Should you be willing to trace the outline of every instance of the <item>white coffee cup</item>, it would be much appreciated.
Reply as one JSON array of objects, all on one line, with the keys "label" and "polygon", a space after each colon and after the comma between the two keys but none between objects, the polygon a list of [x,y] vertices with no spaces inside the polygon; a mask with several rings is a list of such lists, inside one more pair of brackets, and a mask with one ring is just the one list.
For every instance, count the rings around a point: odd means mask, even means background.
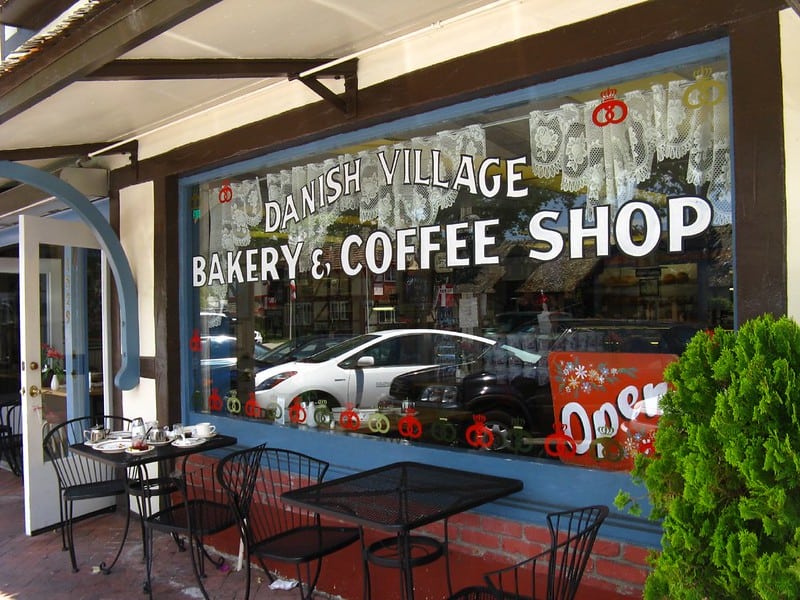
[{"label": "white coffee cup", "polygon": [[210,423],[206,422],[202,422],[204,423],[199,423],[194,426],[194,431],[196,436],[201,437],[210,437],[216,433],[216,427]]}]

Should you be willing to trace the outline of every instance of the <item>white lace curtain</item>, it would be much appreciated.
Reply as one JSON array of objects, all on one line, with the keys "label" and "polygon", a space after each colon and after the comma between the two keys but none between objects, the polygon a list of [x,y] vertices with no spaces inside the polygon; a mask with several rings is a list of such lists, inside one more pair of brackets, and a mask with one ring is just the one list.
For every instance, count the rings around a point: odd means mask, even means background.
[{"label": "white lace curtain", "polygon": [[[250,228],[261,225],[264,217],[264,207],[258,178],[248,180],[223,182],[220,186],[204,188],[201,193],[201,212],[208,215],[207,223],[208,229],[201,233],[208,245],[208,255],[217,254],[221,255],[225,252],[248,246],[251,240]],[[227,284],[214,284],[207,287],[206,307],[222,309],[227,305]],[[208,323],[210,327],[219,326],[219,317],[211,316]]]},{"label": "white lace curtain", "polygon": [[[707,71],[698,72],[695,80],[676,80],[629,92],[616,99],[626,104],[626,118],[600,126],[593,118],[602,101],[566,104],[552,110],[532,111],[529,116],[531,164],[534,175],[548,179],[560,174],[563,191],[586,193],[588,206],[611,204],[615,209],[633,198],[638,185],[651,176],[653,160],[680,159],[688,155],[686,181],[697,186],[708,184],[707,197],[714,207],[714,225],[732,223],[731,200],[729,110],[726,72],[711,73]],[[299,220],[289,220],[283,232],[291,246],[304,242],[300,268],[307,269],[313,249],[323,247],[332,225],[343,212],[357,210],[360,222],[377,221],[378,227],[392,234],[398,229],[436,223],[438,212],[454,204],[457,191],[439,186],[405,183],[408,175],[412,181],[417,161],[419,176],[432,179],[434,161],[440,166],[438,178],[444,182],[453,178],[463,156],[471,156],[477,165],[486,155],[486,134],[482,125],[472,125],[461,129],[448,131],[299,166],[265,175],[268,199],[284,210],[291,195]],[[263,223],[264,211],[258,178],[209,187],[204,195],[209,217],[208,241],[210,253],[232,250],[250,244],[250,229]],[[336,202],[305,216],[303,197],[334,167],[351,170],[355,160],[360,160],[360,191],[342,195]],[[398,152],[396,171],[388,184],[378,154],[382,154],[390,166]],[[656,183],[653,192],[670,195],[669,182]],[[406,152],[410,160],[406,174]]]},{"label": "white lace curtain", "polygon": [[[360,222],[377,221],[379,228],[392,234],[398,229],[434,223],[440,210],[453,206],[458,191],[433,185],[432,170],[433,161],[432,152],[438,153],[439,181],[447,181],[453,177],[463,155],[470,156],[479,162],[486,154],[485,130],[479,125],[473,125],[459,130],[443,131],[431,136],[413,138],[407,141],[328,159],[324,162],[304,165],[266,175],[269,201],[279,204],[282,215],[290,194],[300,220],[288,220],[285,230],[290,246],[304,241],[301,267],[306,268],[312,250],[323,246],[330,227],[343,212],[357,210]],[[343,170],[347,163],[351,163],[360,159],[360,191],[341,196],[336,202],[307,216],[303,216],[303,187],[308,194],[310,185],[316,185],[316,179],[338,165]],[[431,184],[405,184],[404,153],[410,150],[412,181],[414,170],[413,161],[419,161],[419,174],[422,179],[431,179]],[[396,152],[399,153],[395,173],[388,184],[378,156],[382,152],[387,165],[392,166]]]},{"label": "white lace curtain", "polygon": [[714,224],[731,223],[731,204],[729,106],[727,91],[727,72],[708,73],[698,73],[696,81],[676,80],[665,86],[657,84],[648,89],[629,92],[620,97],[628,108],[625,120],[600,126],[592,119],[600,100],[579,104],[565,104],[556,109],[531,112],[529,120],[532,166],[535,175],[549,179],[561,173],[561,189],[576,192],[586,189],[587,205],[610,204],[615,208],[633,198],[637,185],[650,177],[653,160],[678,159],[688,155],[687,181],[697,186],[709,184],[707,197],[714,207]]}]

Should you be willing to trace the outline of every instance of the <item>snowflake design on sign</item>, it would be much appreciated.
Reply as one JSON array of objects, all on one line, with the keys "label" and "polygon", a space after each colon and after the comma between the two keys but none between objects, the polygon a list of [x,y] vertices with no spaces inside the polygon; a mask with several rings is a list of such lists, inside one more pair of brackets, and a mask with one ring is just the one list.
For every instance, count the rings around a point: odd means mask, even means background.
[{"label": "snowflake design on sign", "polygon": [[570,360],[556,361],[555,379],[559,391],[573,394],[576,398],[582,394],[589,394],[596,390],[605,391],[606,385],[617,381],[623,376],[636,377],[637,368],[628,368],[610,367],[603,363],[596,364],[590,363],[583,363],[578,359],[574,358]]}]

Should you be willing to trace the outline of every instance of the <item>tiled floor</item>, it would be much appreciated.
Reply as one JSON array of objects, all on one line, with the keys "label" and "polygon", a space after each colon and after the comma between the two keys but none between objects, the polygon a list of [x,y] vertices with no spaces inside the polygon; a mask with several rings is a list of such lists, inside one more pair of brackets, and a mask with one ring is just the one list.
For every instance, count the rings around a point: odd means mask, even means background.
[{"label": "tiled floor", "polygon": [[[0,469],[0,600],[98,600],[132,598],[148,598],[143,593],[145,567],[142,556],[141,536],[137,521],[131,520],[131,532],[118,563],[109,575],[93,572],[92,567],[116,552],[116,541],[120,539],[124,520],[120,514],[108,514],[89,519],[75,527],[76,545],[80,571],[72,573],[68,552],[62,552],[61,537],[57,530],[28,538],[24,533],[23,490],[21,480],[4,469]],[[166,536],[156,534],[165,543],[156,543],[153,580],[153,594],[155,599],[202,598],[192,571],[189,554],[179,552]],[[205,585],[210,597],[216,600],[235,600],[244,597],[244,573],[229,569],[219,570],[212,567],[207,569],[208,576]],[[300,597],[299,590],[283,591],[270,590],[261,573],[254,571],[252,579],[253,597],[262,600],[295,600]],[[235,564],[235,557],[230,557],[225,565]],[[332,597],[319,594],[319,599]]]}]

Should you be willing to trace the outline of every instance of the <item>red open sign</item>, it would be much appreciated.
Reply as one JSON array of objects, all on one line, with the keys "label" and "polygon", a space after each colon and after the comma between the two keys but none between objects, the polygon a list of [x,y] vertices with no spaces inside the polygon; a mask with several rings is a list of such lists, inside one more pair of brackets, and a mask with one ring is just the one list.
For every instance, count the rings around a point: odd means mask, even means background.
[{"label": "red open sign", "polygon": [[554,351],[549,354],[548,363],[555,421],[560,430],[575,442],[575,452],[558,454],[562,462],[610,470],[630,470],[633,465],[633,458],[638,452],[652,452],[652,439],[660,413],[659,399],[669,388],[663,377],[665,367],[678,358],[672,354],[652,354]]}]

